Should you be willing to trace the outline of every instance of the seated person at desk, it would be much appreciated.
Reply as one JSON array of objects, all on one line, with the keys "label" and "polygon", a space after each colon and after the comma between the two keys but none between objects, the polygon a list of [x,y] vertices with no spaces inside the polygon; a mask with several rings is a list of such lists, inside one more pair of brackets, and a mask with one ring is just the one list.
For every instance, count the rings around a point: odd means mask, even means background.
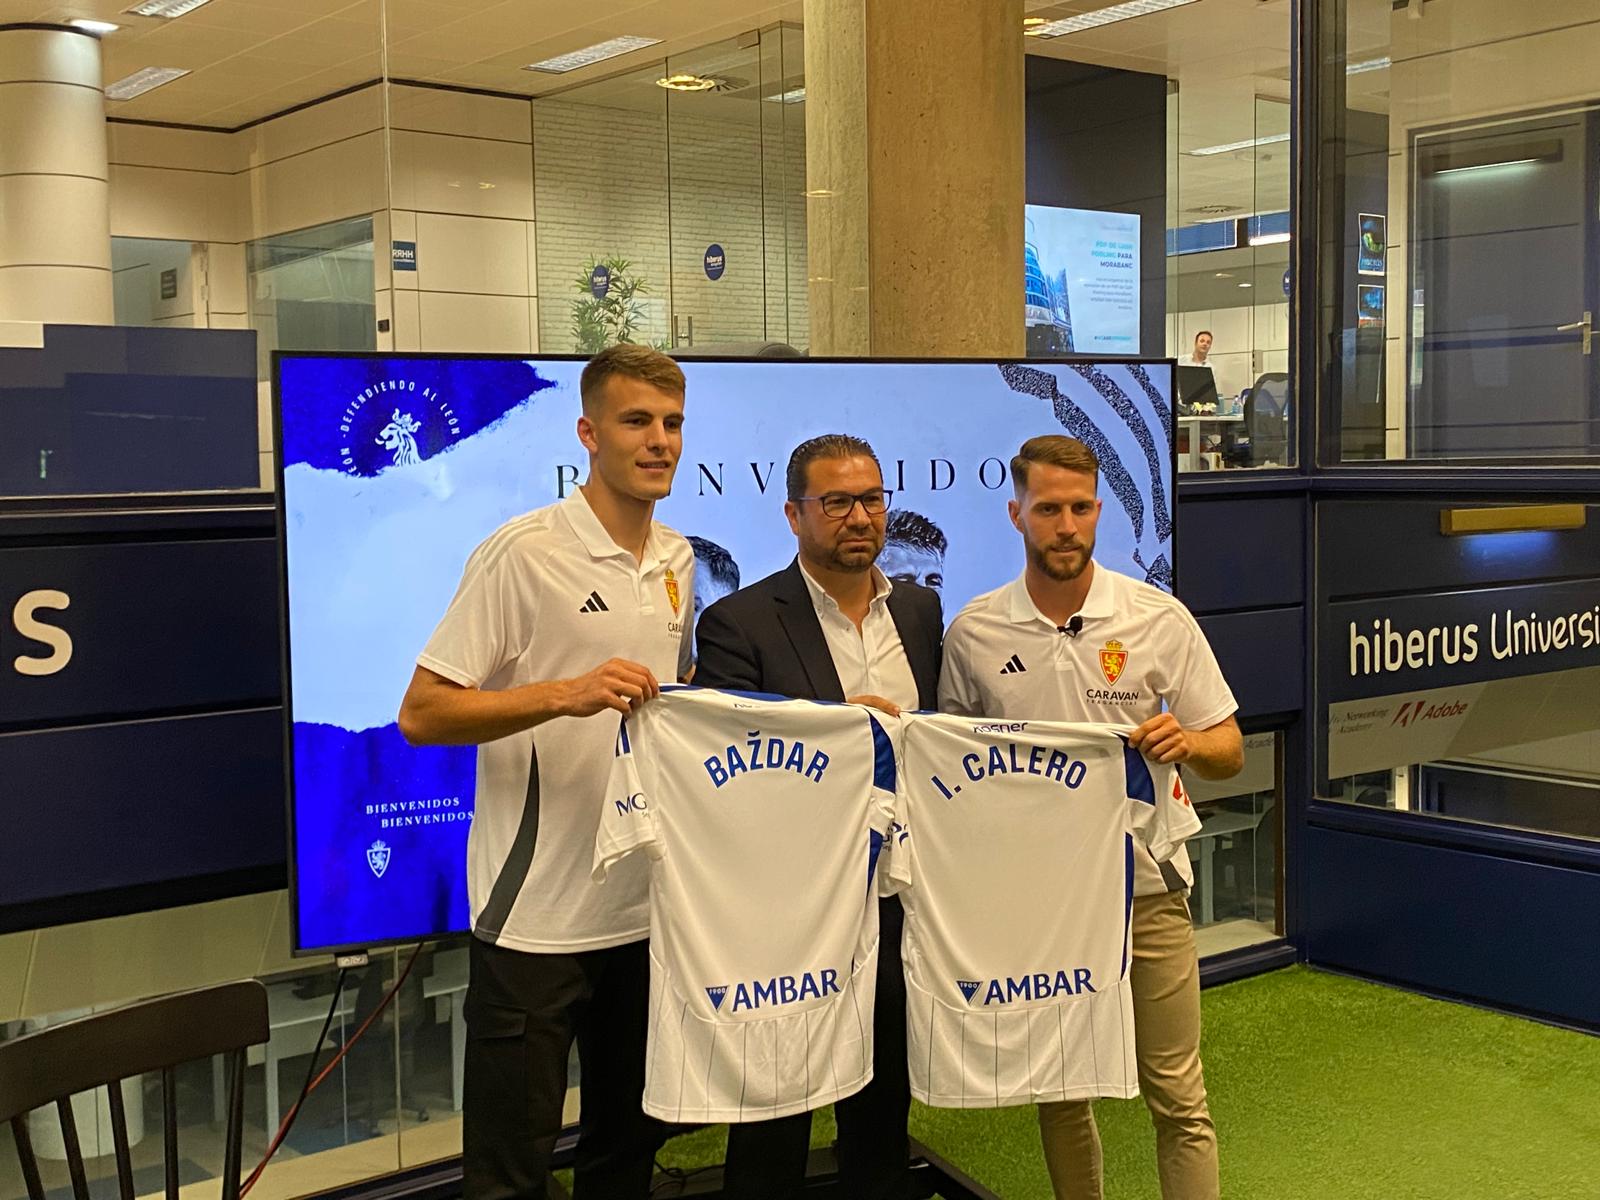
[{"label": "seated person at desk", "polygon": [[1195,337],[1192,350],[1190,354],[1178,360],[1178,365],[1188,367],[1202,367],[1208,369],[1214,369],[1208,358],[1214,341],[1213,334],[1207,330],[1201,330]]}]

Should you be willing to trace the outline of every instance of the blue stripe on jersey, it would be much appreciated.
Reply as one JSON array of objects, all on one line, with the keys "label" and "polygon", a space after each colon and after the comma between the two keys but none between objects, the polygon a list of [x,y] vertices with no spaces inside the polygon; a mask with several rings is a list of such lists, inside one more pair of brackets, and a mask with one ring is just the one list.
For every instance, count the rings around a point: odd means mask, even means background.
[{"label": "blue stripe on jersey", "polygon": [[870,895],[874,877],[876,865],[885,839],[883,835],[875,830],[869,830],[869,849],[867,878],[868,894]]},{"label": "blue stripe on jersey", "polygon": [[896,769],[893,745],[889,737],[876,718],[868,713],[874,745],[874,787],[893,793],[896,789]]},{"label": "blue stripe on jersey", "polygon": [[1125,924],[1121,978],[1125,978],[1127,974],[1131,927],[1131,916],[1134,888],[1134,842],[1131,834],[1125,832]]},{"label": "blue stripe on jersey", "polygon": [[1124,737],[1124,754],[1126,781],[1126,793],[1128,798],[1155,805],[1154,783],[1148,765],[1140,752],[1128,746]]},{"label": "blue stripe on jersey", "polygon": [[616,745],[615,757],[620,757],[631,754],[631,747],[628,732],[627,719],[622,717],[619,728],[619,733]]}]

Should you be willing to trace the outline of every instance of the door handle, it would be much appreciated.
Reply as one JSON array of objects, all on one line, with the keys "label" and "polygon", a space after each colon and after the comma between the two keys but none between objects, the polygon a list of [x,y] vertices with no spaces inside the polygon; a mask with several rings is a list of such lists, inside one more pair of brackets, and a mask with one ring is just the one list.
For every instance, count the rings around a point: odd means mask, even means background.
[{"label": "door handle", "polygon": [[1565,332],[1582,331],[1582,352],[1586,357],[1591,354],[1593,335],[1593,317],[1591,311],[1586,310],[1581,320],[1576,322],[1556,326],[1557,332]]}]

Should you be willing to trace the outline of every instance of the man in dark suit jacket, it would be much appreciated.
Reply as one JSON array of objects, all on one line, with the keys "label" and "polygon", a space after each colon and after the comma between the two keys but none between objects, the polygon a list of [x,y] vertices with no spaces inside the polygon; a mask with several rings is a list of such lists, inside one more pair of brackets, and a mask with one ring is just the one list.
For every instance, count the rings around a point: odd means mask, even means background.
[{"label": "man in dark suit jacket", "polygon": [[[788,567],[709,606],[698,621],[696,685],[872,705],[887,712],[936,708],[944,623],[938,593],[912,583],[891,584],[874,563],[883,546],[888,500],[877,458],[866,441],[845,435],[824,435],[796,448],[788,465],[786,515],[798,542],[798,558]],[[903,912],[898,898],[880,900],[880,937],[874,1029],[874,1079],[862,1091],[836,1104],[842,1193],[856,1200],[903,1200],[909,1184],[907,1123],[910,1099],[906,1053],[905,990],[900,952]],[[787,1200],[801,1194],[812,1118],[808,1114],[731,1126],[723,1195],[729,1200]]]}]

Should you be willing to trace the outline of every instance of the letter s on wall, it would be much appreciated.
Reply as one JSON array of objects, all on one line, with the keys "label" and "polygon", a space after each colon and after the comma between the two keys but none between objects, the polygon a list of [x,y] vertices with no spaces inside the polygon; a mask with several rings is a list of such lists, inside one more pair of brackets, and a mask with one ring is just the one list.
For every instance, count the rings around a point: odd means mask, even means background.
[{"label": "letter s on wall", "polygon": [[26,593],[18,601],[13,610],[13,623],[19,634],[49,646],[52,652],[46,657],[18,656],[13,664],[18,673],[29,676],[45,676],[54,674],[65,668],[71,660],[73,649],[72,639],[64,629],[36,620],[35,613],[40,609],[64,610],[70,605],[70,599],[66,593],[51,589],[42,589]]}]

